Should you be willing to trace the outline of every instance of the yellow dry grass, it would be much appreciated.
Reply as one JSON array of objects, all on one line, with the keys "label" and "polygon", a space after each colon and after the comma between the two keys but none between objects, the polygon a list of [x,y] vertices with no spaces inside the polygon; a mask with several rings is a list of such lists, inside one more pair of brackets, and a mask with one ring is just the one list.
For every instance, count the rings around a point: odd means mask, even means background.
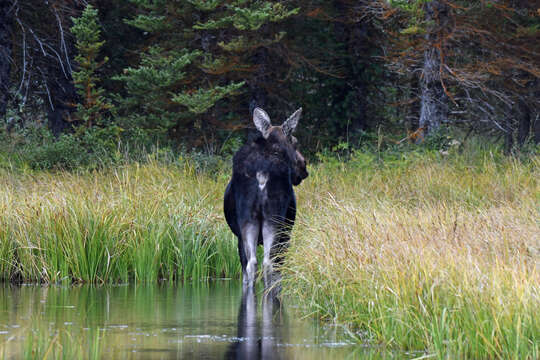
[{"label": "yellow dry grass", "polygon": [[471,163],[457,155],[451,160],[424,159],[405,166],[375,166],[359,169],[352,164],[333,166],[323,164],[312,170],[312,179],[300,190],[300,218],[295,230],[294,242],[288,257],[285,287],[289,293],[302,299],[308,309],[330,320],[348,324],[359,331],[361,341],[423,352],[441,358],[497,358],[534,359],[539,357],[540,325],[540,161],[538,157],[526,164],[511,160],[495,162],[488,157]]}]

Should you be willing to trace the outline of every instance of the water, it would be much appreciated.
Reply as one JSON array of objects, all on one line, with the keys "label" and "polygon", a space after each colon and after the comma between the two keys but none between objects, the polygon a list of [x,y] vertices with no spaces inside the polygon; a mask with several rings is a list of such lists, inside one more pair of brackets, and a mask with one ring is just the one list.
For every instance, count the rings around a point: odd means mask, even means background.
[{"label": "water", "polygon": [[107,359],[332,359],[359,358],[358,349],[344,333],[335,327],[325,326],[312,319],[302,319],[293,308],[275,298],[263,296],[262,289],[244,293],[238,281],[216,281],[208,284],[117,286],[78,286],[64,287],[54,286],[44,287],[36,285],[15,287],[8,285],[0,285],[0,358],[14,359],[50,356],[61,358],[77,357]]}]

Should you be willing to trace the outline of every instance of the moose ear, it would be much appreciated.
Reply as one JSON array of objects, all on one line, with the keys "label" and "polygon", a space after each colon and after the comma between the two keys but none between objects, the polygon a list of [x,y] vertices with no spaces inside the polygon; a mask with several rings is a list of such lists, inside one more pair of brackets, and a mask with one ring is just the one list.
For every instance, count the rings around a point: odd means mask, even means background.
[{"label": "moose ear", "polygon": [[302,108],[300,108],[297,110],[283,123],[282,128],[285,134],[285,135],[289,136],[293,134],[297,126],[302,112]]},{"label": "moose ear", "polygon": [[256,127],[261,133],[264,138],[268,138],[269,134],[269,130],[271,126],[270,118],[266,112],[260,108],[255,108],[253,112],[253,121]]}]

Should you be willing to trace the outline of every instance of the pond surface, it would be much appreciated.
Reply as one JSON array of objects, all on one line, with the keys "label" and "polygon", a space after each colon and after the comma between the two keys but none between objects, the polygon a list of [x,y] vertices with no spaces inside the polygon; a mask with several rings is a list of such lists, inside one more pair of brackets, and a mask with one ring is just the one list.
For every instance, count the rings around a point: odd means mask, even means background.
[{"label": "pond surface", "polygon": [[216,281],[208,284],[195,283],[175,286],[167,285],[137,285],[92,287],[88,286],[73,286],[69,287],[32,285],[20,286],[0,285],[0,358],[14,359],[50,356],[57,358],[77,357],[103,359],[354,359],[362,357],[361,352],[344,333],[333,327],[323,325],[312,319],[301,319],[297,311],[279,300],[262,294],[263,288],[244,292],[239,281]]}]

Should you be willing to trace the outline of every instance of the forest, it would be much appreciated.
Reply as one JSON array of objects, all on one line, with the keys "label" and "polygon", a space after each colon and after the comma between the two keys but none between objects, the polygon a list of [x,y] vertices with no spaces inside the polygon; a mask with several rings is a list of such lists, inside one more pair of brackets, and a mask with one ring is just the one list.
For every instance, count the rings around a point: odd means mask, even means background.
[{"label": "forest", "polygon": [[195,150],[209,155],[230,155],[250,133],[252,111],[256,106],[266,109],[274,119],[281,119],[299,107],[304,107],[304,119],[297,136],[308,155],[327,150],[341,151],[356,148],[390,147],[426,141],[443,149],[451,136],[467,139],[479,135],[488,142],[502,146],[507,154],[531,150],[540,142],[539,102],[540,98],[540,1],[508,0],[501,1],[415,0],[256,1],[240,0],[136,0],[89,1],[83,0],[26,1],[4,0],[0,6],[0,114],[3,151],[17,153],[35,168],[74,168],[114,159],[114,153],[132,154],[157,146],[178,152]]},{"label": "forest", "polygon": [[[0,0],[0,358],[42,359],[234,358],[226,348],[248,347],[262,351],[271,341],[287,358],[445,359],[540,359],[540,0]],[[265,308],[261,290],[244,291],[239,244],[224,216],[224,193],[234,169],[233,156],[245,143],[266,144],[269,129],[282,129],[283,146],[268,156],[295,159],[287,165],[283,177],[297,213],[277,269],[279,299],[289,306],[275,313]],[[306,344],[306,336],[277,324],[275,328],[295,336],[297,342],[260,335],[250,341],[241,328],[249,320],[264,327],[286,315],[311,324],[316,335],[331,333],[333,338],[318,338]],[[274,126],[294,117],[295,140],[282,128],[257,125],[253,114],[267,112]],[[250,176],[249,183],[262,192],[268,180],[263,173]],[[290,181],[301,164],[305,174],[300,183]],[[259,247],[257,257],[260,270],[265,251]]]}]

